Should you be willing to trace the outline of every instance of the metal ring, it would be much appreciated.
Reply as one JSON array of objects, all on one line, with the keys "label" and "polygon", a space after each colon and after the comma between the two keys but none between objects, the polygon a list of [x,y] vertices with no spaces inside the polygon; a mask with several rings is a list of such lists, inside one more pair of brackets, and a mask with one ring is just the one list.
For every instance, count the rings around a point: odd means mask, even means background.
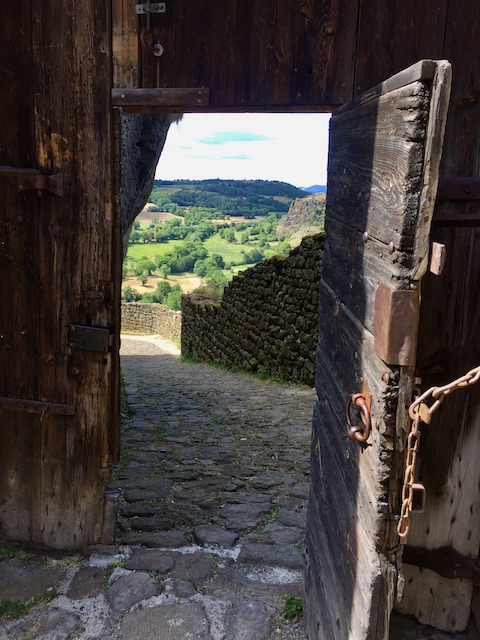
[{"label": "metal ring", "polygon": [[[348,434],[349,438],[363,444],[367,441],[370,435],[371,427],[371,421],[365,397],[362,393],[348,395],[346,402],[346,413]],[[360,411],[363,426],[357,425],[352,425],[350,417],[350,412],[352,405]]]}]

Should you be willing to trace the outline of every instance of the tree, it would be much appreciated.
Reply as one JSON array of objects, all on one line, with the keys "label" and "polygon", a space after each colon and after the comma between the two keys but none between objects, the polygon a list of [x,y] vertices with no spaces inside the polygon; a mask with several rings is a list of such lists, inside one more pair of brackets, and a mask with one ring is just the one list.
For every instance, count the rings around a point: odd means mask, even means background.
[{"label": "tree", "polygon": [[254,264],[260,262],[264,259],[264,255],[259,249],[255,248],[254,249],[246,254],[245,255],[245,259],[247,264]]},{"label": "tree", "polygon": [[159,272],[162,278],[163,277],[165,279],[169,278],[168,277],[171,273],[171,268],[166,264],[162,264],[159,269]]},{"label": "tree", "polygon": [[139,291],[135,289],[130,286],[126,286],[122,291],[122,298],[127,302],[132,302],[140,300],[142,296]]},{"label": "tree", "polygon": [[146,257],[141,257],[136,263],[134,269],[137,276],[144,274],[152,276],[155,270],[156,266],[152,260]]},{"label": "tree", "polygon": [[223,257],[219,254],[212,254],[211,258],[216,265],[219,269],[223,269],[225,267],[225,263]]},{"label": "tree", "polygon": [[223,294],[224,288],[229,283],[224,273],[219,269],[214,269],[207,271],[206,278],[207,284],[214,283],[218,289],[221,295]]},{"label": "tree", "polygon": [[170,292],[166,298],[165,302],[167,306],[174,310],[181,310],[181,290],[179,285],[175,285]]},{"label": "tree", "polygon": [[158,303],[164,303],[168,295],[172,289],[170,283],[163,281],[159,281],[156,286],[156,288],[152,296],[152,301]]},{"label": "tree", "polygon": [[279,255],[287,255],[289,254],[291,249],[290,245],[286,239],[284,240],[278,244],[277,249]]},{"label": "tree", "polygon": [[130,235],[129,239],[129,243],[133,243],[132,244],[139,242],[141,238],[141,234],[139,230],[133,230]]}]

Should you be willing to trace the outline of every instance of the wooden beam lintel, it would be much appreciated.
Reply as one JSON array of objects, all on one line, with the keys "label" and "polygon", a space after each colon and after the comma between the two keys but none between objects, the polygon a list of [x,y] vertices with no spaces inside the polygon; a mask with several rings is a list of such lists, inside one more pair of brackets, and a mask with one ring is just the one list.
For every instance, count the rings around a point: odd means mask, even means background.
[{"label": "wooden beam lintel", "polygon": [[210,90],[206,88],[175,88],[153,89],[138,89],[116,88],[112,90],[112,104],[116,107],[122,107],[131,112],[139,112],[147,110],[151,111],[159,108],[172,107],[179,109],[183,107],[191,107],[208,106],[210,99]]}]

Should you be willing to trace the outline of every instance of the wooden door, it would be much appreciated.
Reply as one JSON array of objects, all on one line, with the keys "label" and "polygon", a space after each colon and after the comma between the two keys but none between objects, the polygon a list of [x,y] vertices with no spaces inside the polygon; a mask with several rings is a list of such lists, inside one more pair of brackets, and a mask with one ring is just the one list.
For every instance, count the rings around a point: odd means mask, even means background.
[{"label": "wooden door", "polygon": [[[320,307],[316,383],[318,401],[315,408],[312,438],[311,478],[307,525],[307,562],[305,588],[306,623],[310,640],[368,640],[389,638],[389,616],[401,582],[399,540],[396,530],[399,512],[404,448],[409,425],[407,410],[411,400],[415,363],[420,281],[427,268],[430,224],[432,219],[450,86],[450,66],[447,62],[421,61],[336,111],[331,121],[326,220],[327,236],[320,289]],[[365,445],[348,438],[346,402],[353,394],[362,393],[371,419],[371,432]],[[362,422],[351,404],[348,410],[350,422]]]},{"label": "wooden door", "polygon": [[37,0],[26,3],[7,3],[2,8],[1,33],[2,47],[0,111],[2,118],[0,132],[0,265],[1,269],[0,344],[0,539],[74,549],[103,539],[104,533],[104,492],[118,448],[118,338],[118,300],[121,244],[112,201],[112,169],[110,123],[111,59],[109,3],[103,0],[45,2]]}]

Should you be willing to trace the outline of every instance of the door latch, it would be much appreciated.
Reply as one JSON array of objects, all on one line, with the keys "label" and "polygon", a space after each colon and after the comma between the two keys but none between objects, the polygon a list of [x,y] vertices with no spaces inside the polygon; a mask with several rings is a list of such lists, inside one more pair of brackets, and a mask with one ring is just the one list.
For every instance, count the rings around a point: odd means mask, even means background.
[{"label": "door latch", "polygon": [[[346,415],[348,434],[349,438],[362,444],[366,443],[369,437],[371,429],[371,422],[370,413],[365,395],[359,393],[348,395],[346,403]],[[351,411],[353,407],[359,411],[363,425],[354,425],[351,421]]]}]

